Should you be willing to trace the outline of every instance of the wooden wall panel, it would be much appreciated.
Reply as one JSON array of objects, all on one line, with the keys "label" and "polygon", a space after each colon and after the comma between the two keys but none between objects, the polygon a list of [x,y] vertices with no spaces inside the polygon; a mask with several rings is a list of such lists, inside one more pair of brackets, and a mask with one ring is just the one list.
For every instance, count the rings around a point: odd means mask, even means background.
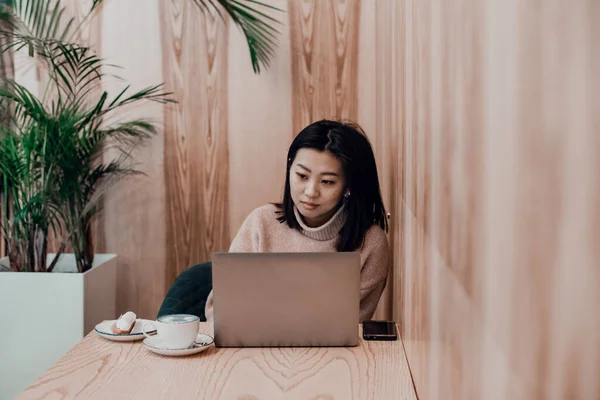
[{"label": "wooden wall panel", "polygon": [[[133,155],[138,168],[147,175],[132,178],[120,183],[107,195],[104,216],[106,244],[106,251],[118,254],[118,295],[117,304],[119,311],[134,310],[141,318],[154,318],[165,293],[165,280],[166,266],[173,263],[165,246],[167,233],[166,214],[164,145],[165,141],[164,130]],[[133,90],[163,82],[161,39],[159,27],[159,5],[161,1],[133,0],[125,2],[107,1],[103,9],[101,51],[102,56],[124,68],[117,73],[131,85]],[[144,117],[155,121],[160,128],[163,124],[163,106],[155,104],[151,104],[128,112],[128,117]],[[123,84],[115,80],[106,81],[106,87],[114,94]]]},{"label": "wooden wall panel", "polygon": [[289,0],[289,16],[291,33],[292,69],[292,84],[293,130],[296,134],[303,128],[310,123],[323,118],[357,118],[357,87],[358,55],[357,51],[358,41],[358,27],[360,4],[359,0],[335,0],[329,1],[307,0],[298,1]]},{"label": "wooden wall panel", "polygon": [[[99,53],[102,48],[103,7],[102,4],[82,24],[79,34],[78,40],[94,49]],[[95,253],[105,253],[106,249],[104,219],[101,212],[92,220],[92,242]],[[93,0],[63,0],[63,4],[68,4],[69,9],[73,11],[73,13],[79,21],[84,21],[85,16],[87,15],[93,4]],[[104,198],[99,201],[99,209],[104,208]],[[94,93],[99,93],[103,89],[101,86],[94,89]],[[66,252],[73,251],[67,247]]]},{"label": "wooden wall panel", "polygon": [[291,68],[290,29],[287,0],[272,0],[270,4],[284,11],[264,10],[270,15],[281,22],[274,27],[279,31],[276,53],[268,68],[261,71],[260,75],[255,74],[251,67],[247,43],[239,28],[230,23],[228,49],[228,86],[230,95],[228,96],[229,168],[229,232],[232,239],[249,213],[255,208],[270,202],[281,201],[284,189],[287,151],[296,132],[292,127],[292,97],[293,93]]},{"label": "wooden wall panel", "polygon": [[[398,193],[398,177],[399,127],[402,120],[399,104],[400,100],[399,80],[402,76],[400,58],[400,24],[396,23],[400,2],[387,0],[376,2],[361,2],[359,28],[357,97],[358,113],[356,120],[366,132],[372,144],[376,159],[383,201],[389,216],[388,220],[389,226],[388,241],[392,250],[396,248],[399,235],[399,216],[395,209]],[[395,308],[395,295],[398,283],[396,278],[398,274],[395,250],[390,252],[391,262],[389,275],[387,283],[373,318],[378,319],[391,319]]]},{"label": "wooden wall panel", "polygon": [[[14,70],[15,66],[14,61],[14,50],[9,50],[0,55],[0,79],[14,79]],[[0,211],[0,220],[5,220],[3,219],[10,216],[8,209],[3,205],[6,204],[5,193],[1,191],[0,196],[0,204],[2,204]],[[6,242],[4,231],[0,229],[0,257],[3,257],[7,253]],[[8,41],[2,38],[0,41],[0,45],[4,46]],[[2,115],[1,118],[3,122],[9,120]]]},{"label": "wooden wall panel", "polygon": [[[597,244],[600,231],[593,222],[600,199],[597,168],[600,151],[594,87],[598,86],[593,67],[597,56],[593,43],[598,37],[598,7],[582,0],[568,5],[558,1],[536,3],[514,1],[477,3],[467,0],[431,1],[402,3],[395,20],[402,23],[404,76],[395,87],[401,91],[403,119],[398,147],[401,196],[394,209],[400,209],[400,241],[396,248],[401,289],[395,291],[394,315],[402,321],[402,333],[419,398],[428,399],[547,399],[598,399],[600,388],[595,378],[600,370],[600,319],[594,309],[600,297],[600,253]],[[392,65],[385,52],[377,61]],[[388,19],[388,13],[378,14],[379,25]],[[383,1],[377,7],[391,7]]]},{"label": "wooden wall panel", "polygon": [[189,0],[160,2],[163,75],[166,90],[172,92],[178,104],[164,106],[165,126],[164,165],[166,197],[166,249],[169,261],[166,267],[166,291],[180,272],[192,265],[209,260],[212,252],[227,250],[229,243],[228,175],[229,171],[227,93],[227,26],[219,17],[214,8],[205,14]]}]

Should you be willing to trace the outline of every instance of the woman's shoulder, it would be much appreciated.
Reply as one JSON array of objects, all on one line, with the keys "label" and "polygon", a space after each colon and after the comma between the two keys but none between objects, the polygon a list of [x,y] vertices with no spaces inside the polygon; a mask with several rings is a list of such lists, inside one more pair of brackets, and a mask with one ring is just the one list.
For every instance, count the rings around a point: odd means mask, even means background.
[{"label": "woman's shoulder", "polygon": [[277,218],[282,214],[279,214],[280,208],[273,204],[269,203],[263,205],[256,208],[248,215],[248,219],[256,222],[261,223],[277,221]]},{"label": "woman's shoulder", "polygon": [[367,231],[365,234],[364,243],[364,247],[373,248],[377,248],[388,247],[388,240],[386,232],[377,224],[373,224]]}]

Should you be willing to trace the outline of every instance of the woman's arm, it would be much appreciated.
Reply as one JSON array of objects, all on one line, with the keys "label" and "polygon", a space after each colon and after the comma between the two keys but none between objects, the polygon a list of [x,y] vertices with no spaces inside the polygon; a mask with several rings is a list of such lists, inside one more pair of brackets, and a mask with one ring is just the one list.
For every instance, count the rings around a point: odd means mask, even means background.
[{"label": "woman's arm", "polygon": [[362,252],[365,256],[365,260],[361,271],[360,294],[360,322],[370,320],[374,313],[379,302],[382,293],[385,287],[389,271],[389,248],[386,233],[377,226],[374,226],[368,231]]}]

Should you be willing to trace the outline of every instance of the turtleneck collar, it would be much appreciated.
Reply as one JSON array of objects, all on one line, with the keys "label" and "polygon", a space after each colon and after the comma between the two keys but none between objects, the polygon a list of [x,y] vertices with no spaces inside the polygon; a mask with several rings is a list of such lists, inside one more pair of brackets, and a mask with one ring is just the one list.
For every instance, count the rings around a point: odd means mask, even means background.
[{"label": "turtleneck collar", "polygon": [[321,241],[325,241],[333,239],[337,237],[347,218],[344,205],[342,205],[336,213],[324,224],[318,227],[312,228],[307,226],[304,222],[297,208],[294,205],[294,213],[297,221],[301,228],[301,233],[310,238]]}]

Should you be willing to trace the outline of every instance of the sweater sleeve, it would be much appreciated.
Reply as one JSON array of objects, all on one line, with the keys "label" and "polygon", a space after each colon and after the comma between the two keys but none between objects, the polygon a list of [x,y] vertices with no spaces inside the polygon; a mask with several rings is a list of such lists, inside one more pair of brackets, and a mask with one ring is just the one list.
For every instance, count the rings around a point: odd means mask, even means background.
[{"label": "sweater sleeve", "polygon": [[379,227],[373,227],[368,233],[365,239],[364,248],[365,260],[361,271],[360,294],[360,322],[370,320],[374,313],[386,284],[389,270],[389,247],[386,235]]},{"label": "sweater sleeve", "polygon": [[258,226],[259,224],[259,219],[256,210],[246,218],[235,237],[230,245],[229,252],[257,252],[260,245],[260,238]]},{"label": "sweater sleeve", "polygon": [[[257,213],[255,210],[246,218],[235,237],[230,245],[229,252],[254,252],[258,251],[260,241],[258,229],[255,228],[258,223]],[[206,301],[205,310],[205,314],[207,321],[213,321],[214,313],[214,299],[213,290],[211,290]]]}]

